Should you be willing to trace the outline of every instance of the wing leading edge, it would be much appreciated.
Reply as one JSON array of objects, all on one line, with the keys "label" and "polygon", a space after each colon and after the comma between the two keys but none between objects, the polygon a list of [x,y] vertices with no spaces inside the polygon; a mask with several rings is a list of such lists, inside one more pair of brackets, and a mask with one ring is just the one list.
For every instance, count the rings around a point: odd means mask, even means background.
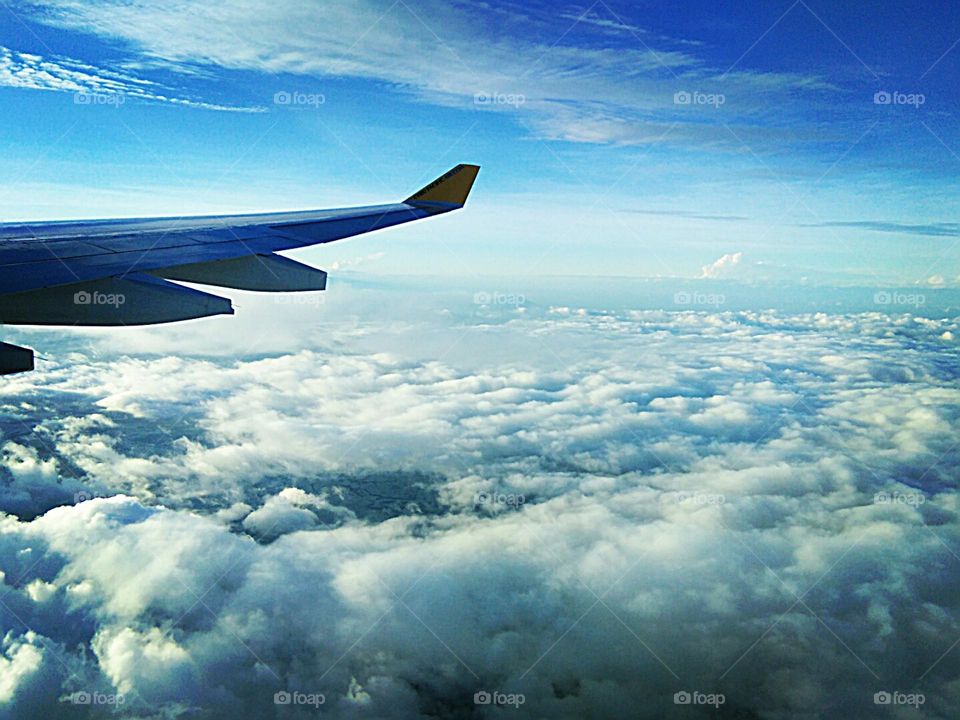
[{"label": "wing leading edge", "polygon": [[[67,222],[0,224],[0,323],[40,325],[90,325],[109,326],[165,323],[234,312],[229,299],[180,285],[176,281],[264,292],[289,292],[325,289],[327,273],[274,253],[326,243],[449,212],[463,207],[479,171],[479,166],[461,163],[400,203],[342,209],[246,215]],[[0,343],[0,375],[32,369],[31,351]]]}]

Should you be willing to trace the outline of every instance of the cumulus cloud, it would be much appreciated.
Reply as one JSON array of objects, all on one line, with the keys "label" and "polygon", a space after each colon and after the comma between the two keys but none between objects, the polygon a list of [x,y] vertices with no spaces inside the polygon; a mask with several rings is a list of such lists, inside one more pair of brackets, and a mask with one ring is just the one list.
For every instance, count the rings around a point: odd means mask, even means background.
[{"label": "cumulus cloud", "polygon": [[715,279],[728,278],[734,275],[741,262],[743,254],[742,252],[735,252],[726,254],[722,256],[709,265],[703,267],[699,277],[702,279]]},{"label": "cumulus cloud", "polygon": [[[948,280],[941,274],[935,274],[930,276],[920,283],[919,284],[937,288],[945,287],[948,283]],[[959,278],[953,283],[960,282],[960,278]]]},{"label": "cumulus cloud", "polygon": [[[82,503],[37,491],[4,506],[0,535],[5,663],[1,702],[10,716],[78,710],[60,699],[80,691],[122,698],[124,716],[274,717],[276,693],[299,693],[331,717],[493,717],[473,700],[479,690],[524,694],[520,717],[665,717],[675,713],[674,692],[723,693],[722,717],[808,718],[846,712],[895,717],[872,700],[879,691],[924,692],[926,715],[946,718],[960,700],[951,645],[960,634],[955,593],[958,542],[955,432],[960,412],[956,349],[942,337],[957,332],[957,320],[912,316],[582,310],[408,321],[394,334],[367,329],[390,352],[371,353],[329,335],[311,336],[299,351],[233,360],[99,356],[19,380],[2,411],[7,482],[40,489],[68,479],[90,493]],[[59,413],[33,414],[55,396]]]}]

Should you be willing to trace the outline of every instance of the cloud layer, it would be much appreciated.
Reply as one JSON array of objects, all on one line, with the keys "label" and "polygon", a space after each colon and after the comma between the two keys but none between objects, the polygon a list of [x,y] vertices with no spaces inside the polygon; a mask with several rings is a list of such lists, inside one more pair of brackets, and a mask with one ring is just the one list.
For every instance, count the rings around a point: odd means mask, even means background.
[{"label": "cloud layer", "polygon": [[104,704],[120,696],[125,716],[271,717],[315,713],[309,704],[277,706],[274,693],[291,692],[304,703],[323,695],[322,711],[332,717],[494,717],[509,710],[474,704],[477,691],[523,694],[520,715],[562,717],[663,717],[675,712],[674,692],[723,693],[720,717],[811,718],[846,712],[893,718],[898,708],[873,705],[876,691],[923,692],[925,717],[947,717],[960,700],[956,678],[958,542],[955,436],[960,411],[955,321],[865,314],[599,312],[530,307],[445,320],[411,318],[395,338],[365,329],[390,351],[366,354],[354,331],[354,353],[323,333],[296,353],[235,361],[76,355],[70,366],[16,379],[3,399],[2,422],[6,482],[0,538],[2,645],[0,702],[9,718],[40,712],[86,716],[90,708],[61,701],[79,691]]}]

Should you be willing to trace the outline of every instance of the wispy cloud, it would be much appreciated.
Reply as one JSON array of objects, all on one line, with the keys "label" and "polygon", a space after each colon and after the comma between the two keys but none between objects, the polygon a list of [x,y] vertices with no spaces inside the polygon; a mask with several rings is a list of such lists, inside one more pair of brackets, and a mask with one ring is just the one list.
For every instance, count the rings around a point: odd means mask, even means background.
[{"label": "wispy cloud", "polygon": [[74,93],[79,103],[89,102],[90,97],[103,98],[120,104],[127,98],[175,104],[184,106],[211,110],[237,112],[262,112],[265,108],[223,105],[172,95],[170,89],[150,80],[137,77],[131,74],[94,66],[77,60],[61,57],[47,58],[36,54],[24,53],[0,46],[0,86],[38,90]]},{"label": "wispy cloud", "polygon": [[[198,0],[186,0],[176,5],[150,0],[132,4],[118,0],[92,3],[56,0],[39,8],[31,6],[35,19],[58,26],[126,41],[146,58],[194,71],[199,66],[277,74],[290,73],[328,77],[366,78],[387,82],[432,104],[510,113],[533,134],[543,138],[598,143],[644,144],[662,141],[681,144],[736,143],[722,125],[740,125],[743,139],[761,144],[767,136],[760,120],[775,110],[781,117],[798,105],[797,93],[830,91],[833,87],[818,77],[794,73],[743,70],[725,75],[697,55],[697,48],[648,34],[642,43],[635,36],[640,29],[599,11],[572,18],[561,16],[555,41],[539,32],[535,40],[521,32],[523,26],[488,28],[459,6],[436,2],[413,5],[401,2],[388,7],[370,1],[305,4],[282,0],[266,8],[236,3],[214,8]],[[523,96],[524,104],[490,102],[479,108],[474,103],[476,94]],[[723,96],[723,105],[678,102],[677,93],[689,93],[696,99],[699,93]],[[613,44],[572,39],[586,31],[602,41],[613,30],[624,36]],[[664,138],[664,129],[678,124],[678,131]]]},{"label": "wispy cloud", "polygon": [[698,46],[704,43],[698,40],[672,38],[662,35],[655,35],[640,26],[626,22],[620,18],[612,15],[606,17],[597,12],[589,11],[585,13],[565,12],[558,17],[573,23],[602,29],[614,34],[625,33],[638,37],[642,35],[652,36],[660,40],[680,45]]},{"label": "wispy cloud", "polygon": [[688,211],[676,210],[628,210],[628,212],[645,215],[670,217],[699,220],[729,222],[746,221],[751,219],[747,216],[737,215],[705,214]]},{"label": "wispy cloud", "polygon": [[885,233],[893,233],[910,235],[944,237],[960,237],[960,223],[952,223],[942,222],[919,224],[911,224],[892,221],[879,221],[861,220],[859,221],[836,221],[802,225],[802,227],[841,228],[853,228]]}]

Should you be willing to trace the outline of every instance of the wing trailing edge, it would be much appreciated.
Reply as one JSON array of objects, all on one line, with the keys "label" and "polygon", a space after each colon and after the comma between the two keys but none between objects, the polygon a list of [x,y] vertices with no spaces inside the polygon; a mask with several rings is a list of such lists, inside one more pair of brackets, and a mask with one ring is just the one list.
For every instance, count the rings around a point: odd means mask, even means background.
[{"label": "wing trailing edge", "polygon": [[150,274],[170,280],[259,292],[297,292],[326,290],[327,272],[279,255],[269,253],[243,256],[239,258],[189,264],[153,271]]},{"label": "wing trailing edge", "polygon": [[133,274],[125,276],[0,296],[0,322],[13,325],[129,326],[166,323],[224,314],[233,314],[234,310],[229,299],[142,274]]}]

